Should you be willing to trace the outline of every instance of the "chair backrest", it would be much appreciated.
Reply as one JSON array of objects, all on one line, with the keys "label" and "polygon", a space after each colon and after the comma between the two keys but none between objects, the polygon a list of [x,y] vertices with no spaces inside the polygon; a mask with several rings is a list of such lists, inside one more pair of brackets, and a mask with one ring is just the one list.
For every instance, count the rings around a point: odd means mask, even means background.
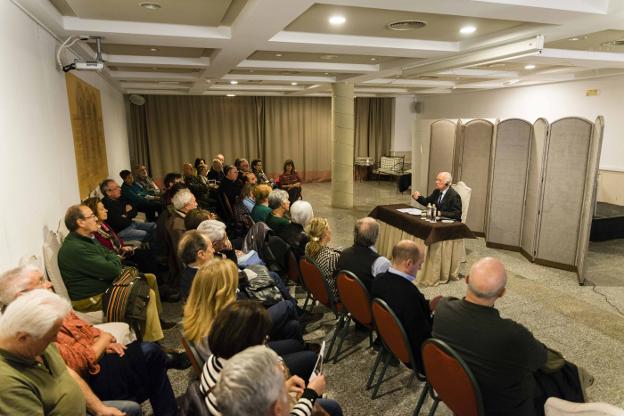
[{"label": "chair backrest", "polygon": [[452,185],[453,189],[458,193],[461,198],[462,205],[462,209],[461,220],[465,223],[468,211],[471,196],[472,188],[468,187],[462,180],[456,184]]},{"label": "chair backrest", "polygon": [[396,315],[385,301],[375,297],[372,302],[371,307],[376,329],[380,336],[385,347],[398,359],[403,363],[407,365],[411,365],[414,370],[418,370],[417,369],[412,352],[410,343],[404,328]]},{"label": "chair backrest", "polygon": [[201,376],[203,364],[204,364],[199,354],[191,342],[189,342],[181,331],[179,331],[179,338],[182,345],[184,349],[186,354],[190,361],[194,372],[197,377]]},{"label": "chair backrest", "polygon": [[292,250],[289,250],[288,255],[288,266],[287,275],[289,280],[296,284],[299,284],[301,280],[301,275],[298,262],[295,255]]},{"label": "chair backrest", "polygon": [[422,355],[426,378],[438,396],[454,414],[466,416],[484,416],[484,411],[480,391],[476,380],[467,365],[455,351],[441,340],[432,338],[425,341],[422,346]]},{"label": "chair backrest", "polygon": [[371,303],[370,296],[367,289],[357,276],[353,273],[345,270],[340,270],[337,275],[337,287],[340,300],[345,308],[357,322],[370,328],[373,323],[373,318],[371,310]]},{"label": "chair backrest", "polygon": [[305,287],[317,301],[326,306],[331,308],[332,306],[330,298],[330,292],[327,284],[322,274],[319,269],[313,261],[306,257],[300,258],[300,270],[303,281]]},{"label": "chair backrest", "polygon": [[605,403],[577,403],[571,402],[557,398],[551,397],[546,402],[544,408],[546,416],[624,416],[624,409]]}]

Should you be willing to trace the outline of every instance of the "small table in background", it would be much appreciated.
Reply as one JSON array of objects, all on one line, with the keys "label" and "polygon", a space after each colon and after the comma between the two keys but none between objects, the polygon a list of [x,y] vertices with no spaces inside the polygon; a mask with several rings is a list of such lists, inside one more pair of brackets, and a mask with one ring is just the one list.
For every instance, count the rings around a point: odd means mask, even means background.
[{"label": "small table in background", "polygon": [[365,157],[356,157],[354,164],[355,175],[355,179],[360,181],[368,179],[369,176],[375,163],[373,159],[367,156]]},{"label": "small table in background", "polygon": [[378,253],[390,259],[393,246],[399,241],[405,239],[416,241],[424,252],[425,258],[424,262],[414,281],[419,286],[433,286],[459,278],[459,267],[461,262],[465,260],[465,253],[464,238],[476,238],[471,230],[463,223],[459,222],[447,223],[437,222],[433,223],[425,221],[419,217],[398,211],[399,208],[411,208],[405,204],[376,206],[369,215],[380,223],[380,230],[376,246]]}]

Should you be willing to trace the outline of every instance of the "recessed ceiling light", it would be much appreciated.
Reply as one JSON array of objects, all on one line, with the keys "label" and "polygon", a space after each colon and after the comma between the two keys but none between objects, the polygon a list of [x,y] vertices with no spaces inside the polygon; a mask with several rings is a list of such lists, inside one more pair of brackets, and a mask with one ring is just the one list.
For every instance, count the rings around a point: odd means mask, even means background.
[{"label": "recessed ceiling light", "polygon": [[333,25],[341,25],[345,23],[346,22],[346,18],[344,16],[338,15],[334,15],[329,18],[329,23]]},{"label": "recessed ceiling light", "polygon": [[158,48],[152,47],[154,48],[150,48],[151,53],[152,52],[155,52],[159,50]]},{"label": "recessed ceiling light", "polygon": [[277,57],[281,57],[284,55],[281,53],[276,53],[275,56]]},{"label": "recessed ceiling light", "polygon": [[234,97],[237,95],[233,94],[226,94],[227,97]]},{"label": "recessed ceiling light", "polygon": [[298,85],[298,83],[296,82],[291,82],[291,85],[294,86]]},{"label": "recessed ceiling light", "polygon": [[526,64],[524,68],[527,70],[532,70],[536,68],[536,65],[532,64],[528,64],[527,66]]},{"label": "recessed ceiling light", "polygon": [[153,2],[142,2],[138,5],[146,9],[151,10],[157,10],[161,8],[161,6],[159,3]]},{"label": "recessed ceiling light", "polygon": [[460,33],[463,34],[471,34],[475,32],[476,31],[476,27],[474,26],[465,26],[460,29]]},{"label": "recessed ceiling light", "polygon": [[230,83],[231,85],[235,85],[238,84],[238,81],[234,80],[231,80]]},{"label": "recessed ceiling light", "polygon": [[376,58],[372,57],[371,59],[370,57],[370,61],[376,61]]},{"label": "recessed ceiling light", "polygon": [[326,60],[330,60],[338,58],[338,55],[333,55],[329,54],[327,55],[322,55],[321,54],[320,59]]},{"label": "recessed ceiling light", "polygon": [[324,75],[329,75],[329,73],[328,72],[324,72]]},{"label": "recessed ceiling light", "polygon": [[573,37],[568,39],[570,41],[577,41],[580,39],[577,37]]}]

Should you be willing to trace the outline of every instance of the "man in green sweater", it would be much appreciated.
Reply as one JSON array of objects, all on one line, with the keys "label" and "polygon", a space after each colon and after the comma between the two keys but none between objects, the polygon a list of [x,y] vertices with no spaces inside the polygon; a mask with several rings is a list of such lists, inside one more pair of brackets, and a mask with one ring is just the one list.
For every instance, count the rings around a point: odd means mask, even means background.
[{"label": "man in green sweater", "polygon": [[[88,312],[102,310],[102,296],[121,272],[122,266],[120,257],[100,244],[92,235],[99,227],[96,216],[89,207],[82,205],[74,205],[67,210],[64,221],[70,233],[65,239],[59,251],[58,258],[58,265],[74,309],[83,312]],[[150,297],[146,314],[146,328],[143,341],[158,341],[164,337],[158,312],[155,290],[150,289]]]}]

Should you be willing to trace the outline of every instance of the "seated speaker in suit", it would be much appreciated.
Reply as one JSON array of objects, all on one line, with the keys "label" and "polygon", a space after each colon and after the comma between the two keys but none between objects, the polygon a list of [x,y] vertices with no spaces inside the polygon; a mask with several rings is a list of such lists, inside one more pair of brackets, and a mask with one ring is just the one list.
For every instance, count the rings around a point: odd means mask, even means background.
[{"label": "seated speaker in suit", "polygon": [[412,198],[422,205],[426,206],[431,203],[437,207],[443,217],[445,217],[457,220],[461,220],[462,208],[462,203],[460,195],[450,186],[452,182],[452,175],[448,172],[441,172],[437,175],[435,185],[436,187],[430,196],[426,197],[422,196],[417,190],[411,194]]}]

